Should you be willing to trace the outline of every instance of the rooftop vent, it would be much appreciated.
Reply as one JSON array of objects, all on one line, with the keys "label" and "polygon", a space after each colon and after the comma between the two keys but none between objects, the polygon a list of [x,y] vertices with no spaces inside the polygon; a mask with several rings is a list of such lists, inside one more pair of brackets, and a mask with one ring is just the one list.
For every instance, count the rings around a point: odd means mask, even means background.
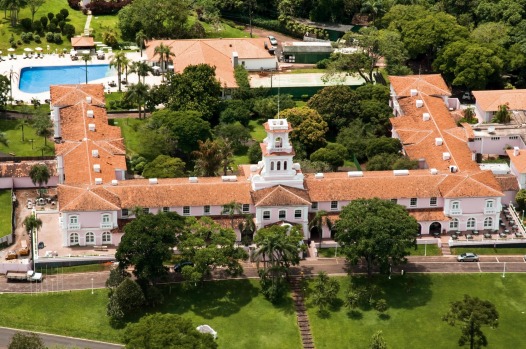
[{"label": "rooftop vent", "polygon": [[89,118],[93,118],[94,116],[94,111],[90,109],[91,110],[87,110],[87,117]]},{"label": "rooftop vent", "polygon": [[97,185],[101,185],[103,183],[102,178],[95,178],[95,184]]},{"label": "rooftop vent", "polygon": [[450,160],[451,156],[449,152],[444,152],[443,155],[443,160]]},{"label": "rooftop vent", "polygon": [[90,104],[92,103],[92,99],[91,96],[87,96],[86,98],[86,102]]},{"label": "rooftop vent", "polygon": [[237,176],[221,176],[222,181],[225,182],[236,182],[237,180]]},{"label": "rooftop vent", "polygon": [[92,152],[92,157],[98,158],[99,156],[99,151],[97,149],[93,149]]},{"label": "rooftop vent", "polygon": [[410,96],[416,96],[418,94],[418,90],[416,89],[411,89],[410,92]]},{"label": "rooftop vent", "polygon": [[154,184],[158,184],[158,179],[156,178],[149,178],[149,184],[153,185]]},{"label": "rooftop vent", "polygon": [[100,173],[101,171],[101,169],[100,164],[94,164],[93,167],[94,172]]},{"label": "rooftop vent", "polygon": [[438,174],[438,170],[436,168],[432,168],[431,167],[430,172],[432,175],[436,175]]},{"label": "rooftop vent", "polygon": [[363,171],[351,171],[347,172],[348,176],[349,177],[363,177]]},{"label": "rooftop vent", "polygon": [[258,170],[258,166],[256,165],[251,165],[250,167],[250,171],[252,172],[256,172]]},{"label": "rooftop vent", "polygon": [[430,119],[430,114],[428,113],[423,113],[423,121],[429,121]]},{"label": "rooftop vent", "polygon": [[443,143],[443,139],[441,138],[435,138],[435,145],[437,146],[441,146]]},{"label": "rooftop vent", "polygon": [[489,126],[488,129],[488,133],[495,133],[495,126]]},{"label": "rooftop vent", "polygon": [[513,154],[514,156],[518,156],[520,154],[520,150],[519,147],[515,146],[513,149]]},{"label": "rooftop vent", "polygon": [[117,186],[118,184],[118,180],[115,179],[111,181],[111,183],[113,186]]},{"label": "rooftop vent", "polygon": [[424,103],[423,104],[423,100],[416,100],[416,107],[419,108],[423,107]]},{"label": "rooftop vent", "polygon": [[450,166],[449,165],[449,169],[451,173],[456,173],[458,171],[458,167],[456,166],[452,166],[454,165]]},{"label": "rooftop vent", "polygon": [[190,177],[188,178],[190,183],[196,183],[198,182],[198,178],[196,177]]},{"label": "rooftop vent", "polygon": [[316,179],[322,179],[324,178],[324,174],[322,173],[316,173],[315,176]]},{"label": "rooftop vent", "polygon": [[393,175],[396,176],[404,176],[409,175],[409,170],[393,170]]},{"label": "rooftop vent", "polygon": [[94,132],[96,128],[95,124],[90,123],[89,125],[88,123],[88,127],[89,131],[93,131]]}]

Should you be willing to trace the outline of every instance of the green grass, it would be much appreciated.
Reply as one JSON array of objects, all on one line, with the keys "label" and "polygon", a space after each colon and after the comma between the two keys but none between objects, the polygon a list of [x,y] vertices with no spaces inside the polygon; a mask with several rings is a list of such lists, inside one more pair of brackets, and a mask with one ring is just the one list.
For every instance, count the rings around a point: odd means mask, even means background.
[{"label": "green grass", "polygon": [[252,139],[253,139],[261,143],[266,136],[267,135],[263,125],[263,123],[267,121],[259,120],[250,120],[249,125],[250,132]]},{"label": "green grass", "polygon": [[0,211],[0,238],[11,234],[11,214],[12,210],[11,197],[11,190],[0,190],[0,207],[2,208]]},{"label": "green grass", "polygon": [[[94,37],[94,41],[98,41],[102,42],[102,34],[107,31],[113,30],[117,35],[119,39],[121,34],[118,25],[118,19],[117,15],[99,15],[97,16],[93,16],[90,25],[92,29],[92,34]],[[84,25],[81,27],[84,28]]]},{"label": "green grass", "polygon": [[485,247],[477,246],[469,247],[471,246],[461,247],[457,247],[451,248],[451,253],[455,255],[460,254],[466,252],[472,252],[481,255],[521,255],[526,254],[526,248],[523,244],[522,247],[511,247],[507,246],[505,247],[501,245],[497,245],[497,248],[493,248],[493,246],[489,246]]},{"label": "green grass", "polygon": [[[203,287],[190,291],[183,291],[180,286],[172,286],[166,289],[164,305],[157,310],[163,313],[180,314],[192,320],[195,326],[207,323],[218,332],[218,343],[220,348],[262,348],[297,348],[301,347],[299,333],[295,320],[295,316],[292,299],[288,298],[282,305],[275,307],[259,293],[258,280],[240,280],[238,281],[225,281],[204,283]],[[91,291],[72,292],[49,295],[24,295],[6,294],[0,297],[0,306],[3,310],[0,325],[36,331],[40,331],[113,342],[119,342],[123,330],[111,328],[105,313],[107,300],[107,290],[96,290],[92,296]]]},{"label": "green grass", "polygon": [[410,251],[410,255],[413,256],[438,256],[442,255],[441,249],[435,244],[428,244],[427,246],[425,245],[417,245],[417,249],[411,249]]},{"label": "green grass", "polygon": [[111,263],[110,265],[102,263],[97,264],[93,264],[74,266],[63,267],[43,268],[37,268],[37,272],[43,273],[47,275],[63,274],[72,273],[97,272],[107,270],[109,270]]},{"label": "green grass", "polygon": [[120,127],[124,138],[127,151],[127,155],[131,155],[139,153],[141,138],[141,133],[139,127],[144,121],[144,119],[142,120],[131,118],[125,118],[123,119],[111,119],[114,125]]},{"label": "green grass", "polygon": [[[205,30],[207,38],[241,38],[250,37],[249,33],[239,28],[243,27],[241,26],[238,28],[232,26],[223,21],[222,21],[219,28],[215,28],[210,23],[200,22],[203,26]],[[253,37],[257,37],[254,34]],[[195,19],[195,17],[191,17]]]},{"label": "green grass", "polygon": [[[526,274],[508,273],[504,279],[498,272],[494,274],[438,274],[394,276],[390,281],[384,276],[377,282],[385,292],[385,298],[389,304],[388,319],[381,319],[376,311],[368,309],[349,314],[348,308],[338,305],[329,314],[328,318],[321,318],[310,304],[308,309],[311,328],[317,349],[367,348],[374,331],[381,330],[389,348],[442,349],[458,348],[459,328],[450,326],[441,319],[448,309],[451,302],[461,300],[465,293],[494,303],[500,315],[498,328],[494,330],[486,327],[482,329],[489,341],[488,348],[521,348],[525,345],[522,334],[526,329],[526,294],[522,291],[526,286]],[[341,285],[339,296],[342,300],[348,284],[348,278],[338,278]]]},{"label": "green grass", "polygon": [[311,68],[303,68],[299,69],[291,69],[290,72],[291,74],[295,74],[318,73],[326,73],[327,70],[325,69]]},{"label": "green grass", "polygon": [[[44,146],[44,139],[41,137],[36,135],[35,130],[29,126],[24,126],[24,141],[22,141],[22,130],[17,128],[20,120],[0,120],[0,132],[5,133],[8,140],[8,147],[0,143],[0,152],[8,154],[13,153],[17,156],[29,156],[54,155],[54,142],[47,140],[47,146]],[[33,145],[29,140],[34,139]]]}]

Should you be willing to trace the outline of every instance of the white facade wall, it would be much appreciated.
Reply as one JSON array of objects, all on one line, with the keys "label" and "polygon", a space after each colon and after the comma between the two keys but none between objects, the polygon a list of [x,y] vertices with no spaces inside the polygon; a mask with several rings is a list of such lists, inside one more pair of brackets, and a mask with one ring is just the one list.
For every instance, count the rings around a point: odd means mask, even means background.
[{"label": "white facade wall", "polygon": [[522,189],[526,188],[526,174],[524,173],[520,173],[515,166],[515,165],[511,160],[510,165],[511,173],[515,175],[517,177],[520,189]]},{"label": "white facade wall", "polygon": [[267,58],[252,59],[250,58],[243,58],[239,57],[239,64],[244,66],[246,70],[275,70],[277,67],[277,61],[275,56]]},{"label": "white facade wall", "polygon": [[5,177],[7,178],[0,178],[0,189],[9,189],[13,188],[13,178],[9,177]]},{"label": "white facade wall", "polygon": [[468,145],[471,150],[477,153],[485,154],[489,154],[506,155],[506,149],[515,147],[516,146],[522,149],[526,148],[526,146],[523,141],[521,137],[517,135],[503,136],[494,135],[490,137],[476,137],[473,142],[468,142]]},{"label": "white facade wall", "polygon": [[[469,230],[498,229],[500,212],[502,208],[501,203],[501,197],[482,197],[478,198],[446,199],[444,203],[444,212],[446,215],[451,217],[450,225],[446,230]],[[475,220],[475,226],[473,227],[468,226],[468,222],[471,218]],[[492,200],[493,204],[492,207],[487,207],[487,202]],[[458,221],[458,226],[456,225],[455,221]],[[491,221],[490,225],[486,224]]]}]

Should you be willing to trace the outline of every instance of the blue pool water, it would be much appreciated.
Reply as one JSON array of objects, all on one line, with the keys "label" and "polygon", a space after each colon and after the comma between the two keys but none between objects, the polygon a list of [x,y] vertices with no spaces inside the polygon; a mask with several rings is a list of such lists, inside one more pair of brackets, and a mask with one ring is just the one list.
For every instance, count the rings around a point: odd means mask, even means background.
[{"label": "blue pool water", "polygon": [[[85,83],[85,65],[77,66],[58,66],[36,67],[26,67],[21,69],[19,89],[24,92],[29,93],[39,93],[48,91],[50,85],[65,84],[81,84]],[[110,69],[108,64],[88,64],[88,82],[110,76],[116,75],[115,70]]]}]

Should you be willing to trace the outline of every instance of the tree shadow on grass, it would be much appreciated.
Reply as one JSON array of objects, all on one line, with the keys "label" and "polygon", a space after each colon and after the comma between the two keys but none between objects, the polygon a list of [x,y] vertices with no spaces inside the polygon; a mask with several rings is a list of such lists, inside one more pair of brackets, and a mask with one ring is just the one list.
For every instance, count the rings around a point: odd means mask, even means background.
[{"label": "tree shadow on grass", "polygon": [[183,314],[189,311],[193,312],[197,315],[207,319],[211,319],[217,317],[227,317],[238,312],[245,306],[251,302],[253,298],[257,297],[259,293],[259,288],[255,287],[249,280],[225,280],[223,281],[206,282],[194,289],[188,290],[184,290],[182,285],[171,285],[171,291],[165,290],[165,300],[164,304],[159,310],[166,312],[177,314]]},{"label": "tree shadow on grass", "polygon": [[382,313],[378,315],[378,318],[381,320],[385,321],[390,319],[390,315],[385,313]]},{"label": "tree shadow on grass", "polygon": [[361,320],[363,317],[363,313],[360,311],[356,309],[354,309],[347,312],[348,319],[349,318],[353,320]]}]

